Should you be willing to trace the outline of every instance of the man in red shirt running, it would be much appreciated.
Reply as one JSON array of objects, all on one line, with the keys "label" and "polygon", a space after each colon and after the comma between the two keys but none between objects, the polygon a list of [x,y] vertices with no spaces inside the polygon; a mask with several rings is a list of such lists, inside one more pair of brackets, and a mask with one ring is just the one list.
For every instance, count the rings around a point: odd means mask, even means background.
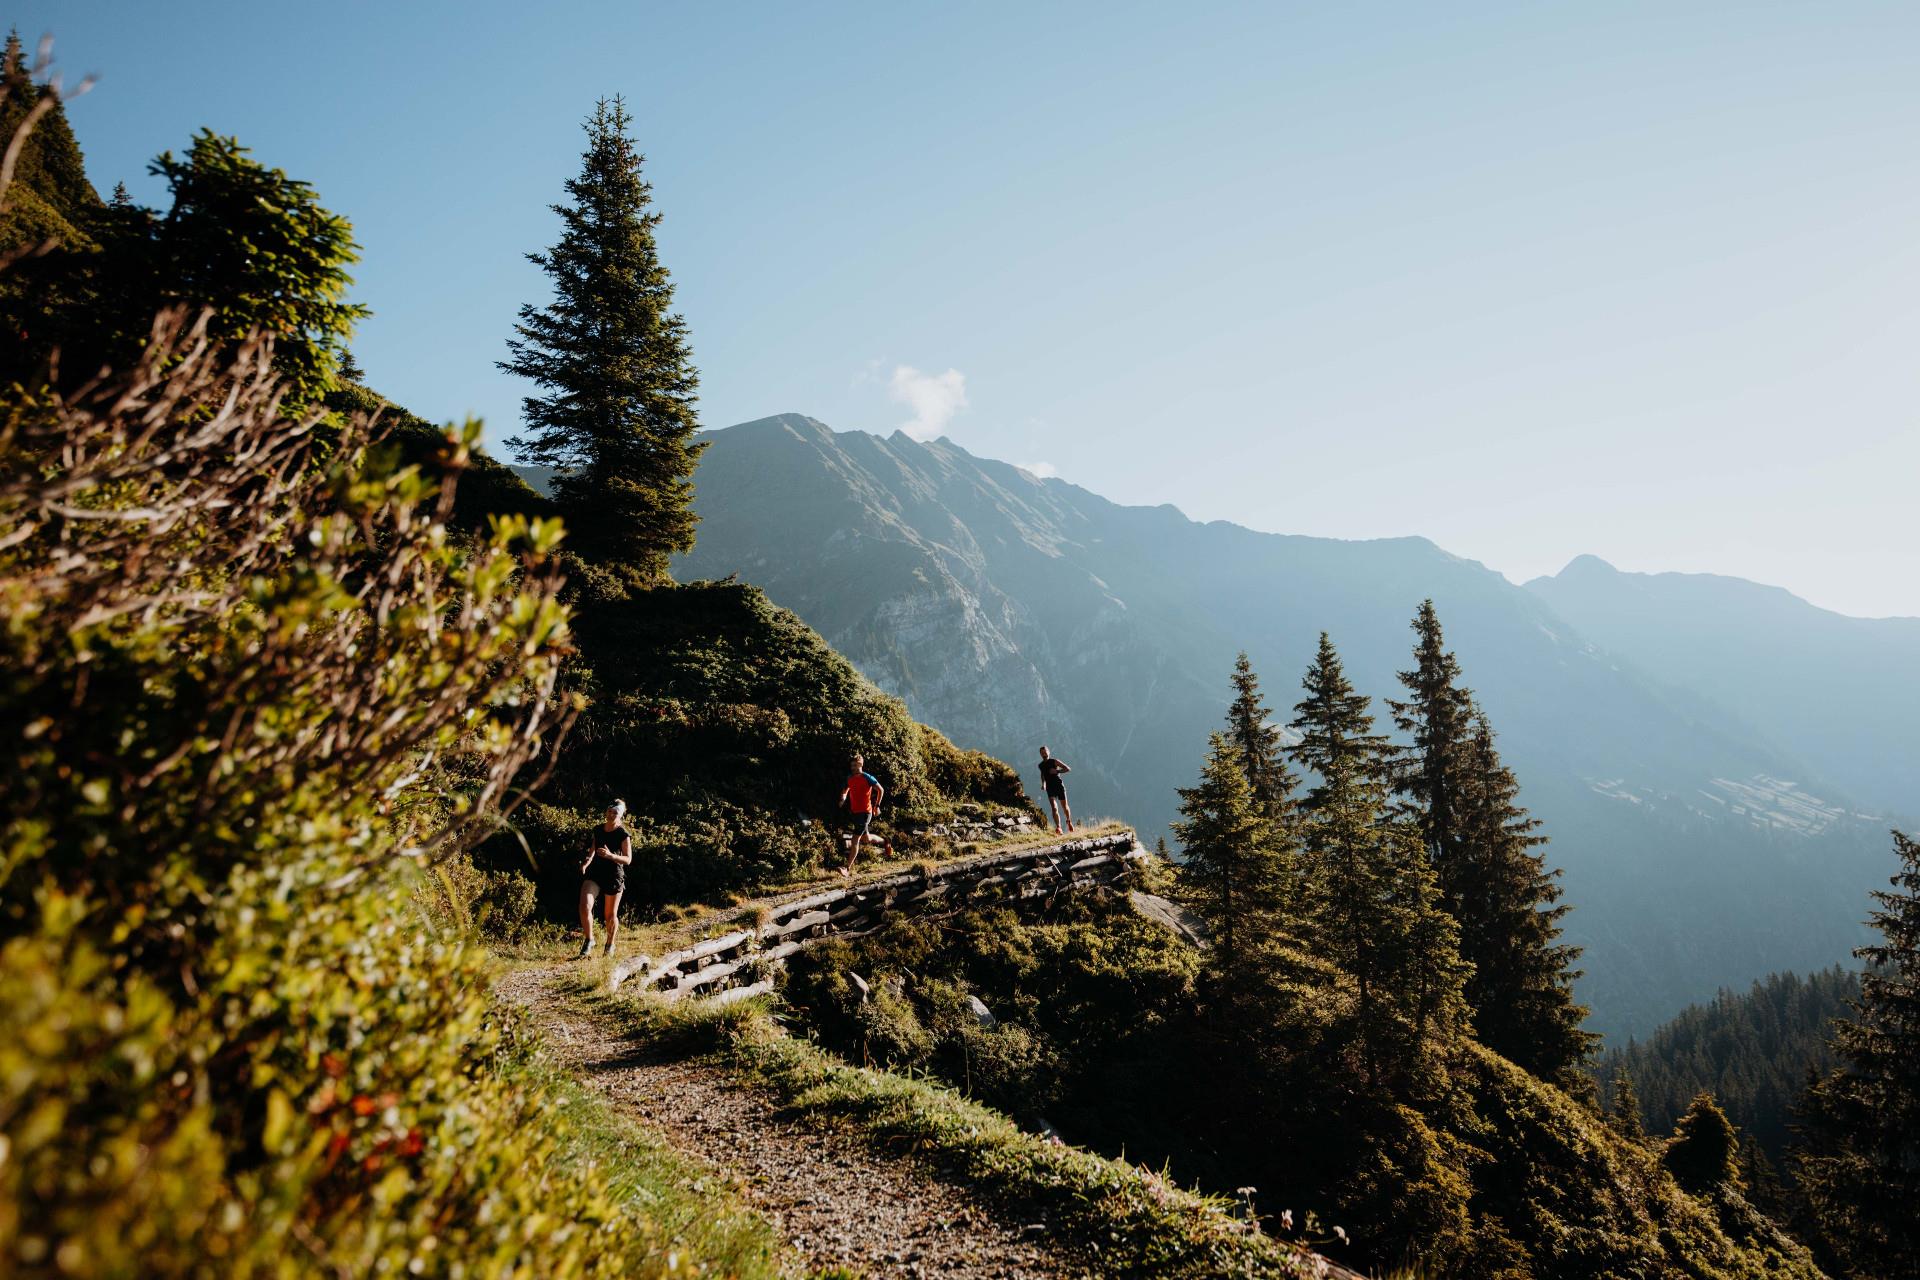
[{"label": "man in red shirt running", "polygon": [[885,789],[874,776],[864,772],[864,757],[856,753],[850,760],[850,774],[839,800],[849,808],[852,837],[847,865],[839,872],[843,878],[849,878],[863,842],[882,845],[884,855],[890,858],[893,853],[891,842],[871,832],[871,825],[885,794]]}]

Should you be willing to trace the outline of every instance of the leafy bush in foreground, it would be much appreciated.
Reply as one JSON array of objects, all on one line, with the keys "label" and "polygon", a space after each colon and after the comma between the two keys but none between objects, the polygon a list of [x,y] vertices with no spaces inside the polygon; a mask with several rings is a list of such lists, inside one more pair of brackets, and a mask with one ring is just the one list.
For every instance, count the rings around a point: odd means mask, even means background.
[{"label": "leafy bush in foreground", "polygon": [[[570,635],[553,564],[556,525],[506,519],[472,546],[446,536],[450,493],[368,441],[366,422],[286,417],[269,342],[228,346],[175,315],[162,319],[139,368],[74,395],[12,393],[0,407],[0,690],[0,1081],[0,1268],[21,1276],[658,1275],[667,1267],[657,1230],[623,1218],[590,1169],[560,1158],[562,1137],[540,1096],[492,1069],[510,1034],[489,1011],[484,956],[455,931],[432,928],[416,905],[422,870],[486,827],[567,715],[553,692]],[[457,472],[471,434],[446,442],[443,462]]]}]

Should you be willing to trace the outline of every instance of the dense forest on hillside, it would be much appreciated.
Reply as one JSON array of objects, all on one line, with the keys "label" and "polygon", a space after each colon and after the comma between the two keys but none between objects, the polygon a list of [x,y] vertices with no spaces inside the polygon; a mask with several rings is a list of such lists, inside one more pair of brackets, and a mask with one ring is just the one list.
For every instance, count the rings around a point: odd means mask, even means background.
[{"label": "dense forest on hillside", "polygon": [[1689,1008],[1648,1038],[1608,1051],[1595,1070],[1604,1095],[1614,1099],[1622,1074],[1629,1076],[1642,1122],[1650,1132],[1669,1132],[1699,1092],[1711,1092],[1734,1124],[1776,1164],[1785,1157],[1794,1121],[1793,1111],[1811,1075],[1824,1073],[1835,1064],[1829,1041],[1832,1021],[1847,1017],[1860,991],[1859,973],[1838,967],[1810,975],[1776,974],[1754,984],[1746,993],[1723,991],[1712,1003]]}]

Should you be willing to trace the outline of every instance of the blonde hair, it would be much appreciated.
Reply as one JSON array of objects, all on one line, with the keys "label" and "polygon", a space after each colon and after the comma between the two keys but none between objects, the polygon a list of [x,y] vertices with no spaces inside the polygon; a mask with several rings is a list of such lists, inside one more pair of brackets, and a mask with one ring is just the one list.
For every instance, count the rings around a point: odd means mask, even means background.
[{"label": "blonde hair", "polygon": [[623,799],[616,798],[606,807],[606,811],[614,813],[619,817],[624,817],[627,811],[627,807]]}]

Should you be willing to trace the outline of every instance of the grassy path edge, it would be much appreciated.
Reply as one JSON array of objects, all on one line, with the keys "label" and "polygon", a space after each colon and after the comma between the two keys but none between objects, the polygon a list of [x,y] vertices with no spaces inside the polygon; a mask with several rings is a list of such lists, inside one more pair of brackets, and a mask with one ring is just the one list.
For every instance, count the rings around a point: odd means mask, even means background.
[{"label": "grassy path edge", "polygon": [[1101,1274],[1251,1280],[1355,1276],[1322,1258],[1262,1234],[1231,1214],[1228,1201],[1183,1189],[1152,1172],[1025,1132],[1006,1117],[935,1083],[853,1065],[782,1030],[763,999],[716,1007],[699,1002],[668,1004],[642,996],[605,996],[582,983],[567,993],[584,1011],[632,1035],[678,1039],[690,1053],[705,1053],[772,1093],[799,1118],[818,1126],[850,1132],[895,1156],[915,1158],[972,1189],[998,1208],[1042,1224],[1058,1241],[1086,1254]]},{"label": "grassy path edge", "polygon": [[523,1012],[502,1004],[501,1013],[516,1022],[515,1039],[497,1069],[504,1078],[538,1093],[545,1099],[540,1122],[556,1135],[561,1160],[588,1165],[598,1174],[606,1195],[656,1232],[664,1255],[657,1260],[663,1275],[722,1275],[740,1280],[785,1280],[797,1274],[776,1232],[712,1172],[682,1154],[661,1135],[621,1111],[608,1097],[575,1078],[550,1058]]}]

